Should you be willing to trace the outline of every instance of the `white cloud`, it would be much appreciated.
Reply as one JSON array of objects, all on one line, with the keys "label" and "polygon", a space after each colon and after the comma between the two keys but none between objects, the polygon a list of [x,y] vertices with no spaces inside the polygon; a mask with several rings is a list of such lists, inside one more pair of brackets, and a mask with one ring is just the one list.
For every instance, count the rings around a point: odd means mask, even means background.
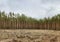
[{"label": "white cloud", "polygon": [[9,12],[9,8],[7,4],[7,0],[0,0],[0,10],[3,11]]},{"label": "white cloud", "polygon": [[0,0],[0,10],[5,10],[6,12],[11,11],[22,13],[24,13],[28,16],[34,17],[35,18],[39,18],[48,17],[49,16],[50,17],[56,14],[60,13],[60,7],[59,3],[60,5],[60,0]]}]

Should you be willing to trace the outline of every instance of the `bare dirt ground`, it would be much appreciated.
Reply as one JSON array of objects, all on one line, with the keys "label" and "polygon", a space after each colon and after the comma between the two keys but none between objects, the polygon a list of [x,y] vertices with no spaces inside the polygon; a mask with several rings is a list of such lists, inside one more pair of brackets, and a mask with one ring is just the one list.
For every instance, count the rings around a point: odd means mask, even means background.
[{"label": "bare dirt ground", "polygon": [[20,30],[0,30],[0,42],[60,42],[60,31],[48,30],[30,30],[22,29]]}]

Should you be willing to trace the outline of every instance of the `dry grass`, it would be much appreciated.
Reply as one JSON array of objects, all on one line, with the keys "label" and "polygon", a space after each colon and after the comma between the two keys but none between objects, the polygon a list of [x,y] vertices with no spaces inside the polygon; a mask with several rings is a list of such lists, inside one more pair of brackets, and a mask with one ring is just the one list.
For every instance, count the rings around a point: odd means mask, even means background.
[{"label": "dry grass", "polygon": [[48,30],[28,30],[22,29],[20,30],[0,30],[0,42],[60,42],[60,31]]}]

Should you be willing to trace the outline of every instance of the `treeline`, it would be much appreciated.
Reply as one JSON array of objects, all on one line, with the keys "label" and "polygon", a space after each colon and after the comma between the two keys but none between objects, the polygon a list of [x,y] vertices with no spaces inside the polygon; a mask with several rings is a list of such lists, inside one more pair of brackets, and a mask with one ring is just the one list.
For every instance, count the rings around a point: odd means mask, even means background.
[{"label": "treeline", "polygon": [[6,13],[3,11],[2,13],[0,10],[0,29],[47,29],[51,30],[49,29],[56,30],[60,30],[60,14],[54,16],[50,18],[50,17],[42,19],[38,19],[40,20],[34,18],[28,17],[23,14],[20,15],[18,12],[17,14],[12,12]]}]

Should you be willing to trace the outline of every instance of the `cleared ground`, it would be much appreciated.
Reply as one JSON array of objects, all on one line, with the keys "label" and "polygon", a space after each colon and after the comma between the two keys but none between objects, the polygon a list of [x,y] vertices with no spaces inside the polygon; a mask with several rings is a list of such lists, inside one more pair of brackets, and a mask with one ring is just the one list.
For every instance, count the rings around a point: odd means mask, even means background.
[{"label": "cleared ground", "polygon": [[60,42],[60,31],[50,30],[33,30],[29,29],[31,30],[25,29],[21,29],[17,30],[0,30],[0,42]]}]

